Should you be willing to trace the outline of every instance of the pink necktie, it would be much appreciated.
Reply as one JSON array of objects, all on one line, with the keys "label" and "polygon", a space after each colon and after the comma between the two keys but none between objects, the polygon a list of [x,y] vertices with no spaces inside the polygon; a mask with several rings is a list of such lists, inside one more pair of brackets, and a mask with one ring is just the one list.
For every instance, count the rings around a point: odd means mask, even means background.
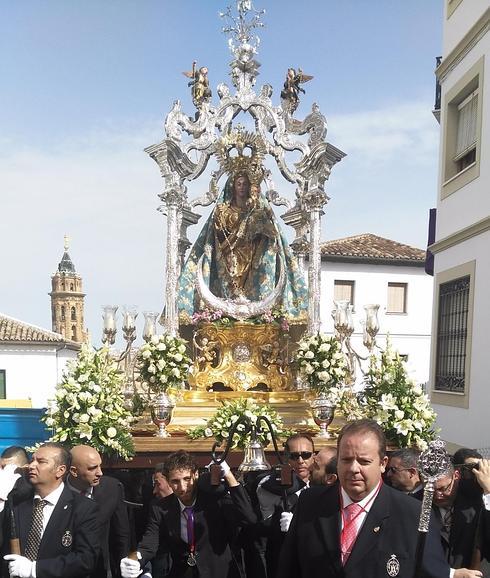
[{"label": "pink necktie", "polygon": [[358,503],[353,502],[344,508],[343,513],[343,521],[344,523],[341,535],[341,557],[342,565],[345,565],[352,551],[361,523],[361,517],[360,515],[363,509]]}]

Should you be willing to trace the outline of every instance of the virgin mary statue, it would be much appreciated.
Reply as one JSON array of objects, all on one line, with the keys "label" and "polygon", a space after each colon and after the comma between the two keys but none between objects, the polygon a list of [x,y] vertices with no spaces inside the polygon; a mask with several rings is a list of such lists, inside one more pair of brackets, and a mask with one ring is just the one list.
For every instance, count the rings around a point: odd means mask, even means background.
[{"label": "virgin mary statue", "polygon": [[285,317],[292,323],[302,323],[306,321],[307,303],[307,293],[302,272],[279,228],[278,224],[269,202],[261,192],[259,184],[250,177],[245,170],[234,174],[228,179],[213,211],[206,222],[185,263],[179,279],[178,304],[180,321],[184,324],[190,323],[193,314],[205,308],[196,287],[198,267],[202,267],[202,278],[213,294],[225,301],[244,299],[251,301],[262,301],[274,291],[281,275],[281,267],[285,268],[281,293],[274,307],[281,307]]}]

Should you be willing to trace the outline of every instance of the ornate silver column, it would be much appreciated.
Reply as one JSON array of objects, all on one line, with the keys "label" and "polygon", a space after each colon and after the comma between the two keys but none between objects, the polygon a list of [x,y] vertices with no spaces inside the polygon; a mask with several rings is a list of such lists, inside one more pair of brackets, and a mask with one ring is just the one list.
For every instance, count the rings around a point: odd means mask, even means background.
[{"label": "ornate silver column", "polygon": [[165,295],[164,324],[166,330],[169,334],[174,336],[178,334],[177,293],[177,284],[180,267],[178,246],[179,236],[179,214],[182,209],[182,202],[185,197],[185,192],[182,187],[173,187],[165,190],[159,197],[165,204],[165,210],[167,217],[166,269],[166,284]]},{"label": "ornate silver column", "polygon": [[295,238],[290,245],[293,252],[298,261],[299,265],[304,272],[305,266],[305,256],[308,251],[308,241],[309,219],[307,214],[297,205],[296,205],[281,216],[285,224],[292,226],[295,232]]},{"label": "ornate silver column", "polygon": [[329,199],[324,191],[317,189],[307,193],[304,198],[305,208],[309,212],[310,220],[310,237],[308,277],[309,298],[308,309],[309,316],[308,327],[308,333],[311,335],[319,332],[320,328],[320,305],[321,283],[321,250],[320,246],[321,232],[321,216],[324,214],[322,209],[327,203]]}]

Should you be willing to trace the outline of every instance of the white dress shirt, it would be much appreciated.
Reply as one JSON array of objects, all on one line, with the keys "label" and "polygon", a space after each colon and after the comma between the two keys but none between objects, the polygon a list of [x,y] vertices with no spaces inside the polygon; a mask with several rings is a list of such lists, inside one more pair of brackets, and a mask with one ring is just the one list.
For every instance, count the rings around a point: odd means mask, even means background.
[{"label": "white dress shirt", "polygon": [[[357,515],[360,522],[358,531],[360,531],[364,523],[365,519],[371,508],[375,500],[375,496],[378,492],[381,486],[377,485],[366,497],[357,503],[362,507],[361,513]],[[342,505],[344,509],[352,503],[353,501],[347,494],[343,488],[341,488],[342,500]],[[341,529],[343,529],[344,521],[344,517],[341,511]]]},{"label": "white dress shirt", "polygon": [[64,489],[65,485],[63,481],[55,490],[43,498],[37,493],[34,495],[34,499],[42,499],[47,502],[43,509],[43,528],[42,532],[43,534],[51,516],[58,501]]}]

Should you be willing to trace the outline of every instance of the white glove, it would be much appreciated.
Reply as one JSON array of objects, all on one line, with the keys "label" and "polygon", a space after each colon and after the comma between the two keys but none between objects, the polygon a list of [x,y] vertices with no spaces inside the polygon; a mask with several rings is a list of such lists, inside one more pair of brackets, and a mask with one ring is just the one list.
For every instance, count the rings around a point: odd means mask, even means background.
[{"label": "white glove", "polygon": [[122,578],[137,578],[142,572],[141,566],[139,561],[130,559],[126,557],[121,560],[120,565],[121,574]]},{"label": "white glove", "polygon": [[221,468],[221,472],[223,477],[227,475],[230,471],[231,468],[230,467],[225,460],[219,464]]},{"label": "white glove", "polygon": [[18,467],[14,464],[8,464],[2,469],[0,469],[0,500],[7,500],[7,496],[13,488],[17,480],[20,476],[20,474],[14,472]]},{"label": "white glove", "polygon": [[9,561],[8,568],[10,577],[25,578],[33,578],[33,566],[36,563],[23,556],[15,554],[4,555],[4,560]]},{"label": "white glove", "polygon": [[[230,471],[231,469],[229,465],[228,465],[226,461],[220,462],[222,463],[216,464],[220,466],[221,470],[222,477],[226,476]],[[205,467],[209,470],[211,466],[215,464],[215,462],[211,462]]]},{"label": "white glove", "polygon": [[280,528],[282,532],[287,532],[289,528],[291,521],[293,517],[293,513],[289,512],[284,512],[281,514],[280,521]]}]

